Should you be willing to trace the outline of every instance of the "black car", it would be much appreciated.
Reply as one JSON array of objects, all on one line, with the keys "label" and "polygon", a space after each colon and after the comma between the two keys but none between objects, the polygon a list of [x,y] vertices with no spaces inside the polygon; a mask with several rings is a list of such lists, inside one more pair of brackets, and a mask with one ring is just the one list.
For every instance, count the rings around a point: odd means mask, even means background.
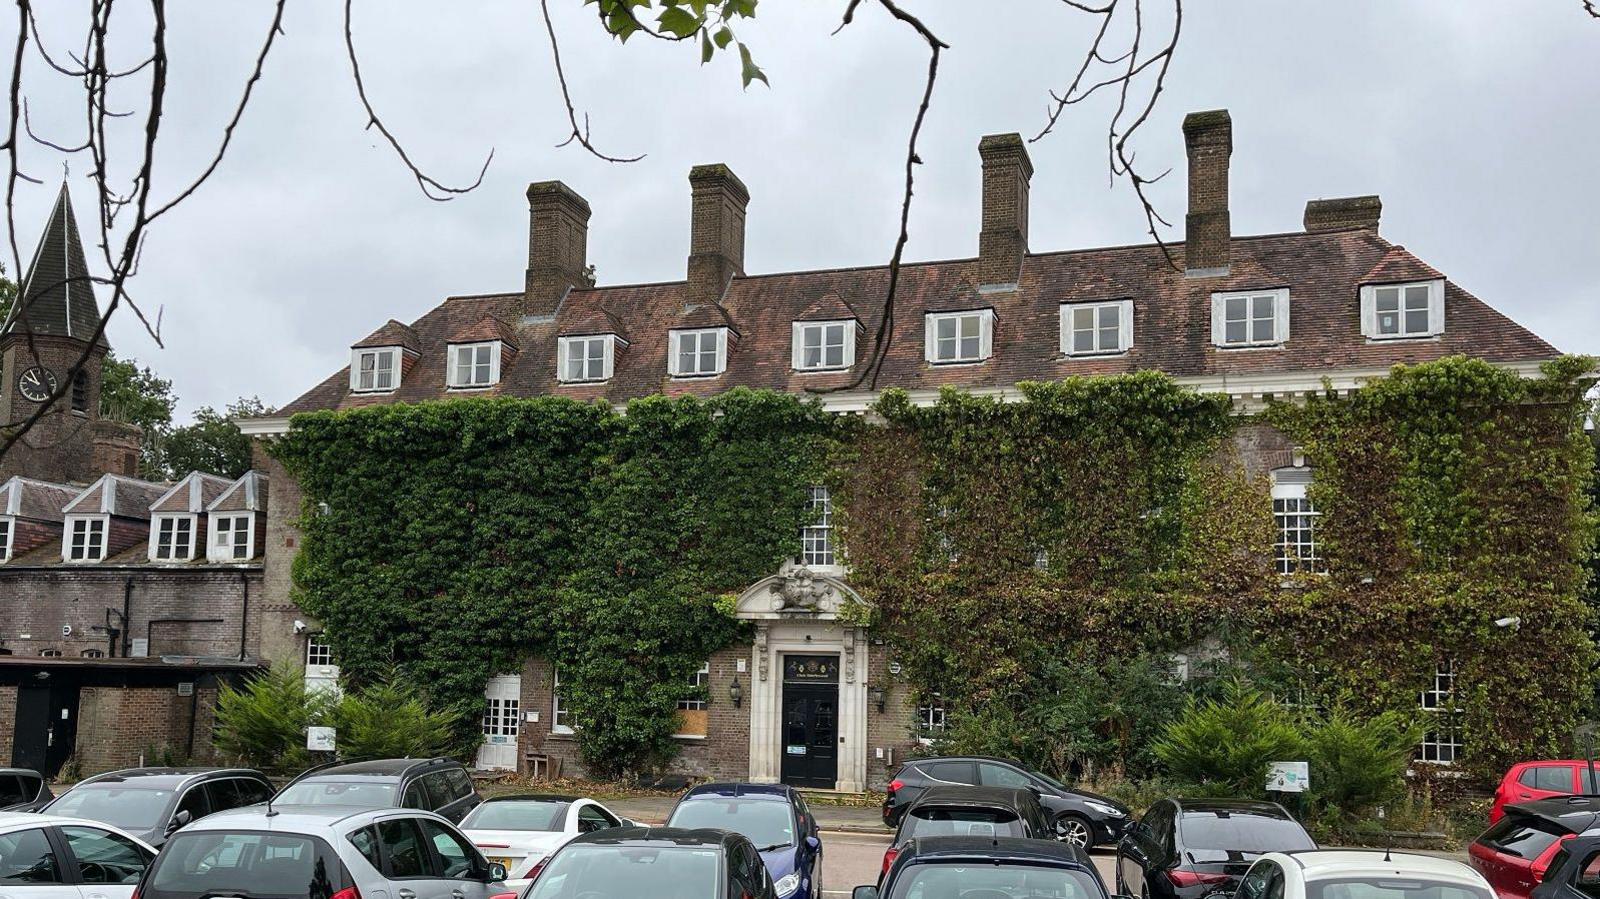
[{"label": "black car", "polygon": [[0,768],[0,811],[30,811],[55,798],[44,778],[38,771],[22,768]]},{"label": "black car", "polygon": [[1232,893],[1257,857],[1269,852],[1287,852],[1317,848],[1307,831],[1279,804],[1268,802],[1198,799],[1167,799],[1154,804],[1117,847],[1116,881],[1119,893],[1149,899],[1197,899],[1215,892]]},{"label": "black car", "polygon": [[1549,864],[1542,880],[1535,885],[1529,893],[1530,899],[1593,899],[1600,894],[1600,833],[1590,832],[1565,839]]},{"label": "black car", "polygon": [[309,770],[291,781],[273,799],[274,804],[295,805],[339,805],[372,808],[410,808],[435,812],[457,824],[482,801],[473,784],[470,775],[460,763],[444,758],[428,759],[385,759],[337,764]]},{"label": "black car", "polygon": [[520,899],[573,899],[577,897],[651,897],[655,899],[777,899],[773,881],[753,843],[744,836],[726,830],[658,827],[630,827],[604,830],[578,836],[558,850],[522,894]]},{"label": "black car", "polygon": [[1087,850],[1097,845],[1113,843],[1121,838],[1131,823],[1131,812],[1125,805],[1103,796],[1071,788],[1044,774],[1030,770],[1014,760],[982,757],[936,757],[906,763],[892,778],[883,803],[882,816],[886,826],[895,827],[906,810],[930,787],[937,785],[975,785],[1027,789],[1036,793],[1058,839]]},{"label": "black car", "polygon": [[1078,847],[1053,841],[1014,838],[952,837],[914,839],[905,846],[879,886],[856,886],[851,899],[897,899],[943,897],[970,897],[986,899],[1017,899],[1021,897],[1072,897],[1076,899],[1108,899],[1105,887],[1086,852]]},{"label": "black car", "polygon": [[1005,837],[1032,839],[1052,839],[1054,834],[1036,795],[1031,790],[959,786],[936,786],[929,789],[902,815],[891,845],[885,852],[880,878],[888,872],[901,847],[912,840],[948,836]]},{"label": "black car", "polygon": [[159,849],[170,835],[183,826],[215,812],[262,803],[273,797],[273,785],[261,772],[250,769],[218,768],[140,768],[110,772],[86,779],[39,809],[40,813],[99,821],[121,828]]}]

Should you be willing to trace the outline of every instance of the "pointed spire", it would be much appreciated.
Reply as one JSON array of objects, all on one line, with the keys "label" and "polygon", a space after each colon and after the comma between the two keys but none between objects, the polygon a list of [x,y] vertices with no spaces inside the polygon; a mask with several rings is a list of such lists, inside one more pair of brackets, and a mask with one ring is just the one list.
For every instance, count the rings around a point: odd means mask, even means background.
[{"label": "pointed spire", "polygon": [[[87,341],[95,332],[100,315],[65,179],[9,318],[0,329],[0,336],[25,330],[34,334],[69,337]],[[102,334],[98,345],[108,345]]]}]

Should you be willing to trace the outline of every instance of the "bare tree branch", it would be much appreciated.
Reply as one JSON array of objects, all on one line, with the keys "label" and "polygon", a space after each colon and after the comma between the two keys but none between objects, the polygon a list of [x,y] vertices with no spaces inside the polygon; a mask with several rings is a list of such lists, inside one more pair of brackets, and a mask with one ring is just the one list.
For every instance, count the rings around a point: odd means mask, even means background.
[{"label": "bare tree branch", "polygon": [[630,157],[615,157],[604,153],[595,148],[590,139],[589,120],[585,113],[583,128],[579,127],[575,108],[562,63],[558,41],[549,9],[548,0],[540,0],[544,21],[549,38],[554,66],[572,130],[570,136],[556,146],[563,147],[576,142],[593,155],[605,161],[617,163],[629,163],[638,161],[644,158],[644,154]]}]

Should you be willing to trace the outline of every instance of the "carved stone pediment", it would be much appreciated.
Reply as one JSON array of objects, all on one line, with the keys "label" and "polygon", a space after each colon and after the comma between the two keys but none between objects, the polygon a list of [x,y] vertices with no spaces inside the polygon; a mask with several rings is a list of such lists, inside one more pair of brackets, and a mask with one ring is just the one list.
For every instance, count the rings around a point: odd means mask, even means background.
[{"label": "carved stone pediment", "polygon": [[737,606],[737,617],[746,620],[835,620],[844,604],[863,602],[857,593],[838,578],[816,572],[802,565],[756,582],[740,595]]}]

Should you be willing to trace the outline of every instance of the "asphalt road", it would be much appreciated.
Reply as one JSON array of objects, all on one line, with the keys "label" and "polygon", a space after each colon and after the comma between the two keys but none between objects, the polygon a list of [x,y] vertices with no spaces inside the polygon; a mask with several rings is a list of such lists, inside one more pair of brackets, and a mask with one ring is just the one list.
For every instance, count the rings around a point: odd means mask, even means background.
[{"label": "asphalt road", "polygon": [[[883,853],[891,840],[887,831],[882,835],[834,832],[823,831],[824,856],[822,882],[826,899],[838,899],[849,896],[853,886],[875,883],[882,864]],[[1093,859],[1109,889],[1114,889],[1113,867],[1114,857],[1109,849],[1094,852]]]}]

